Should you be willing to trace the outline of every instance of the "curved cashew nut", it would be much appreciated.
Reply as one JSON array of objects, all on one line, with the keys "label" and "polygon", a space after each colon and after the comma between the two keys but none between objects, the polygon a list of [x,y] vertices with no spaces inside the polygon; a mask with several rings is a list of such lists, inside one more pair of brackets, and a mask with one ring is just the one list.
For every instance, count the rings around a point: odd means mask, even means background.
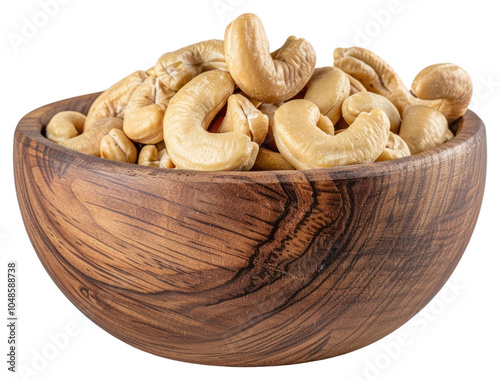
[{"label": "curved cashew nut", "polygon": [[376,162],[378,162],[400,158],[410,156],[411,154],[410,150],[409,150],[408,146],[402,138],[396,134],[390,131],[389,135],[388,142],[386,147],[381,154],[377,159]]},{"label": "curved cashew nut", "polygon": [[335,124],[341,117],[342,104],[349,96],[351,87],[349,79],[343,71],[334,67],[323,67],[315,70],[309,82],[306,86],[307,90],[305,94],[304,99],[312,102],[318,106],[321,114],[327,117]]},{"label": "curved cashew nut", "polygon": [[258,145],[250,140],[249,136],[236,132],[231,132],[220,134],[207,132],[210,122],[224,105],[234,90],[234,82],[229,73],[221,71],[209,71],[197,76],[186,85],[173,97],[165,114],[164,123],[164,136],[168,151],[177,168],[181,169],[204,170],[249,170],[254,164],[258,151]]},{"label": "curved cashew nut", "polygon": [[256,108],[248,99],[241,95],[232,95],[228,98],[227,105],[227,112],[225,117],[218,132],[221,133],[231,132],[232,131],[242,133],[250,137],[252,141],[260,145],[263,143],[268,133],[269,123],[269,118]]},{"label": "curved cashew nut", "polygon": [[103,158],[115,161],[134,164],[137,162],[137,150],[134,144],[126,135],[122,130],[114,128],[108,134],[101,139],[100,144],[100,156]]},{"label": "curved cashew nut", "polygon": [[228,71],[224,54],[224,41],[220,40],[208,40],[191,45],[172,52],[167,53],[160,57],[155,66],[155,71],[157,76],[166,87],[172,90],[177,91],[199,74],[207,71],[214,70]]},{"label": "curved cashew nut", "polygon": [[295,168],[285,159],[283,155],[277,152],[261,147],[260,148],[255,163],[251,170],[254,171],[260,171],[283,170],[295,170]]},{"label": "curved cashew nut", "polygon": [[429,66],[421,71],[415,78],[412,85],[412,92],[418,99],[427,100],[440,100],[441,103],[437,109],[446,117],[449,122],[452,122],[465,114],[471,101],[473,93],[473,86],[472,81],[468,73],[462,68],[457,65],[456,64],[437,64]]},{"label": "curved cashew nut", "polygon": [[63,146],[81,153],[93,156],[100,157],[100,145],[101,139],[109,133],[113,129],[123,129],[123,120],[119,118],[111,117],[109,118],[100,119],[85,130],[82,134],[62,142],[59,145]]},{"label": "curved cashew nut", "polygon": [[145,145],[141,150],[139,154],[138,160],[138,164],[144,166],[160,168],[169,169],[174,169],[175,165],[168,154],[166,149],[159,150],[156,145]]},{"label": "curved cashew nut", "polygon": [[157,77],[149,76],[137,89],[132,96],[125,112],[123,130],[128,137],[135,142],[146,144],[155,144],[163,140],[163,119],[170,100],[175,94],[175,92],[166,88]]},{"label": "curved cashew nut", "polygon": [[347,98],[342,105],[342,115],[344,119],[349,125],[354,122],[361,112],[370,112],[376,108],[380,109],[385,112],[389,119],[391,124],[390,129],[392,133],[398,133],[401,122],[401,118],[399,113],[395,106],[386,98],[378,94],[367,92],[359,92]]},{"label": "curved cashew nut", "polygon": [[229,71],[237,85],[248,95],[254,99],[269,103],[278,103],[292,98],[306,85],[313,73],[316,61],[316,55],[313,47],[305,39],[289,38],[283,47],[275,53],[274,60],[269,51],[269,43],[261,20],[255,14],[244,14],[228,25],[225,35],[225,55]]},{"label": "curved cashew nut", "polygon": [[440,145],[454,137],[453,133],[449,130],[447,121],[443,114],[433,108],[423,105],[414,105],[407,108],[403,116],[401,125],[399,135],[407,144],[412,155],[424,152]]},{"label": "curved cashew nut", "polygon": [[371,92],[384,96],[390,100],[402,115],[407,107],[418,104],[430,106],[443,113],[448,121],[452,122],[465,113],[472,96],[472,85],[471,80],[467,73],[457,65],[449,64],[441,64],[430,66],[417,75],[413,84],[415,97],[408,90],[398,75],[386,62],[369,50],[357,47],[347,49],[339,48],[335,50],[334,55],[335,65],[356,78]]},{"label": "curved cashew nut", "polygon": [[329,168],[336,166],[373,162],[380,156],[387,144],[390,126],[390,121],[384,112],[376,108],[370,113],[361,113],[353,124],[345,131],[336,135],[329,135],[316,127],[321,115],[317,106],[306,100],[295,100],[284,104],[275,114],[273,129],[275,140],[280,151],[290,164],[297,169]]},{"label": "curved cashew nut", "polygon": [[61,142],[77,136],[83,132],[86,116],[78,112],[70,111],[62,111],[53,116],[45,130],[46,137],[50,140],[57,143],[61,143]]},{"label": "curved cashew nut", "polygon": [[84,131],[100,119],[115,117],[123,119],[126,108],[133,94],[136,90],[148,77],[144,71],[137,71],[123,79],[102,93],[93,103],[88,113],[84,128]]}]

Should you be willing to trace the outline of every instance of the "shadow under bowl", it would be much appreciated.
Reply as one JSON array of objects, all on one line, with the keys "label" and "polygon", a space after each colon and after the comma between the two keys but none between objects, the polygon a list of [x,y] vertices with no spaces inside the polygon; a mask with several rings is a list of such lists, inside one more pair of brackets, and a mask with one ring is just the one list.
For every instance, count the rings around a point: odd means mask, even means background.
[{"label": "shadow under bowl", "polygon": [[158,169],[112,162],[71,151],[47,140],[40,132],[55,113],[68,109],[86,113],[98,93],[53,103],[32,112],[19,121],[14,140],[14,165],[17,195],[27,232],[40,260],[58,287],[87,317],[112,335],[139,349],[171,359],[212,365],[243,366],[279,365],[318,360],[350,352],[374,342],[397,329],[415,315],[437,294],[457,265],[472,235],[482,202],[486,170],[486,137],[483,122],[471,111],[452,125],[457,137],[437,148],[414,156],[386,162],[318,170],[262,172],[202,172]]}]

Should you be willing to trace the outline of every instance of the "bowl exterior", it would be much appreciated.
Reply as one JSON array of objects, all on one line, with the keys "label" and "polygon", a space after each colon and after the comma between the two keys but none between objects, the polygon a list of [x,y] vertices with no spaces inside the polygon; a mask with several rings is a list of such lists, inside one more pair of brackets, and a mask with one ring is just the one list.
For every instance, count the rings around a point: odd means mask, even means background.
[{"label": "bowl exterior", "polygon": [[247,366],[288,364],[322,359],[350,352],[380,339],[405,323],[431,300],[448,279],[465,250],[477,220],[484,189],[486,169],[486,141],[483,123],[470,111],[457,123],[458,136],[434,151],[395,161],[332,170],[260,173],[202,173],[163,170],[113,163],[75,153],[45,140],[39,131],[58,110],[86,111],[96,94],[48,105],[24,117],[16,131],[14,144],[16,188],[24,222],[37,255],[58,287],[89,318],[111,334],[137,348],[165,357],[190,362],[216,365]]}]

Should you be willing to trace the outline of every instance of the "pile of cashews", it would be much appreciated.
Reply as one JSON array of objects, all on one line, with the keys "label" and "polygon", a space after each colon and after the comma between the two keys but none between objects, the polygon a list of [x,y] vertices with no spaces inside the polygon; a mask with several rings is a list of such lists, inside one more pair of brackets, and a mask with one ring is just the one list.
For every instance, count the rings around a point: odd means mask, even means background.
[{"label": "pile of cashews", "polygon": [[46,138],[70,149],[111,160],[161,168],[209,171],[252,170],[304,170],[389,160],[421,153],[440,145],[454,137],[448,126],[465,113],[472,98],[472,82],[466,71],[454,64],[438,64],[427,67],[416,76],[410,93],[392,67],[371,51],[357,47],[335,49],[333,67],[316,68],[316,52],[308,41],[291,36],[276,52],[270,52],[269,43],[261,20],[255,14],[243,14],[228,25],[224,40],[205,41],[162,55],[152,69],[134,72],[104,92],[94,101],[87,115],[71,111],[60,112],[54,116],[45,129]]}]

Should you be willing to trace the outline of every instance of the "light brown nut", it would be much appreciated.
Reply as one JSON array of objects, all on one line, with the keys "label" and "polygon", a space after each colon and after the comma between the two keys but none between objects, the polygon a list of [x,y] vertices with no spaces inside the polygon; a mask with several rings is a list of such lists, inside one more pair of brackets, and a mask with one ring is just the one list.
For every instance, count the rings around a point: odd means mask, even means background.
[{"label": "light brown nut", "polygon": [[259,145],[263,143],[268,133],[269,123],[269,118],[256,108],[248,99],[241,95],[232,95],[228,98],[227,107],[227,112],[218,133],[237,132],[242,133],[248,136],[251,140]]},{"label": "light brown nut", "polygon": [[209,40],[197,43],[163,55],[159,58],[155,66],[155,71],[157,76],[166,87],[172,90],[177,91],[199,74],[212,70],[217,70],[228,71],[224,54],[224,41],[220,40]]},{"label": "light brown nut", "polygon": [[410,150],[409,150],[408,146],[401,137],[391,131],[389,134],[388,142],[386,147],[381,154],[377,159],[376,162],[378,162],[400,158],[410,156],[411,154]]},{"label": "light brown nut", "polygon": [[313,47],[304,39],[298,39],[294,37],[290,37],[282,48],[275,52],[273,58],[269,50],[269,43],[261,20],[255,14],[244,14],[228,25],[225,35],[225,56],[229,71],[237,85],[248,95],[252,98],[267,103],[278,103],[293,98],[307,84],[313,73],[316,61],[316,55]]},{"label": "light brown nut", "polygon": [[149,76],[156,76],[156,72],[154,67],[151,67],[151,68],[145,71],[145,73]]},{"label": "light brown nut", "polygon": [[237,170],[249,170],[254,164],[258,151],[258,145],[250,140],[248,136],[238,132],[218,133],[209,133],[207,129],[213,119],[224,105],[229,97],[234,91],[234,82],[229,73],[221,71],[208,71],[197,76],[186,85],[173,97],[165,114],[164,123],[164,137],[167,148],[172,160],[178,169],[184,169],[208,171]]},{"label": "light brown nut", "polygon": [[395,106],[385,97],[371,92],[359,92],[346,99],[342,105],[342,116],[349,125],[354,122],[361,112],[367,112],[367,113],[376,108],[380,109],[385,112],[389,119],[391,124],[390,130],[394,133],[398,133],[401,122],[401,118],[399,113]]},{"label": "light brown nut", "polygon": [[320,168],[328,168],[337,166],[373,162],[378,158],[387,144],[390,126],[389,120],[384,112],[376,108],[370,113],[361,113],[355,122],[345,131],[336,135],[328,135],[318,128],[317,124],[322,115],[316,105],[306,100],[295,100],[284,104],[275,114],[273,130],[276,143],[280,151],[290,164],[298,170]]},{"label": "light brown nut", "polygon": [[347,49],[339,48],[335,50],[334,55],[335,66],[343,70],[357,79],[371,92],[387,97],[396,107],[402,116],[407,107],[418,104],[426,105],[442,112],[448,122],[452,122],[465,113],[472,97],[472,82],[466,71],[454,64],[441,64],[429,66],[416,76],[413,85],[413,92],[415,96],[408,90],[398,75],[386,62],[369,50],[357,47]]},{"label": "light brown nut", "polygon": [[277,152],[267,149],[263,147],[260,147],[255,163],[251,170],[254,171],[260,171],[283,170],[295,170],[293,166],[288,163],[284,156]]},{"label": "light brown nut", "polygon": [[362,83],[352,76],[352,75],[345,73],[349,79],[350,83],[350,95],[353,95],[360,92],[366,92],[367,90]]},{"label": "light brown nut", "polygon": [[100,146],[100,155],[102,158],[125,163],[135,164],[137,161],[137,149],[134,144],[125,134],[121,129],[112,129],[108,134],[101,139]]},{"label": "light brown nut", "polygon": [[168,89],[161,83],[157,77],[151,76],[137,88],[130,100],[125,113],[123,130],[128,137],[135,142],[145,144],[155,144],[163,140],[163,118],[169,102],[171,98],[175,95],[175,91]]},{"label": "light brown nut", "polygon": [[437,64],[429,66],[421,71],[415,78],[412,85],[412,92],[418,98],[424,100],[440,100],[441,103],[437,109],[446,117],[449,122],[452,122],[465,114],[471,101],[473,93],[473,86],[472,81],[468,73],[462,68],[454,64],[446,63],[448,64]]},{"label": "light brown nut", "polygon": [[126,108],[133,94],[136,90],[149,76],[143,71],[136,71],[112,86],[101,94],[94,102],[89,110],[85,124],[84,130],[86,130],[98,120],[111,117],[124,118]]},{"label": "light brown nut", "polygon": [[123,120],[119,118],[112,117],[108,118],[100,119],[90,126],[80,135],[64,141],[60,143],[60,145],[79,152],[85,154],[93,156],[100,157],[100,145],[101,139],[109,133],[113,129],[123,129]]},{"label": "light brown nut", "polygon": [[62,111],[53,116],[45,130],[45,134],[48,139],[54,142],[59,143],[63,141],[77,136],[83,132],[86,116],[78,112],[70,111]]},{"label": "light brown nut", "polygon": [[369,50],[358,47],[351,48],[337,48],[334,52],[334,65],[361,82],[364,87],[369,91],[383,96],[389,99],[396,107],[401,115],[406,107],[411,101],[413,97],[393,68],[378,56]]},{"label": "light brown nut", "polygon": [[257,109],[267,116],[269,120],[269,124],[268,133],[265,139],[264,144],[268,149],[278,152],[278,148],[276,146],[274,139],[272,128],[273,121],[275,113],[282,104],[262,103]]},{"label": "light brown nut", "polygon": [[175,164],[171,160],[168,154],[166,149],[160,149],[160,151],[156,145],[145,145],[141,150],[139,154],[138,160],[138,164],[142,166],[154,167],[158,168],[171,169],[175,169]]},{"label": "light brown nut", "polygon": [[401,125],[399,135],[407,144],[412,155],[427,151],[442,144],[451,138],[452,134],[448,127],[448,123],[443,114],[433,108],[423,105],[414,105],[407,108],[403,116]]},{"label": "light brown nut", "polygon": [[311,101],[318,106],[321,114],[327,117],[335,124],[341,117],[342,104],[349,96],[351,86],[348,76],[341,70],[334,67],[325,67],[316,69],[306,87],[307,89],[304,99]]}]

